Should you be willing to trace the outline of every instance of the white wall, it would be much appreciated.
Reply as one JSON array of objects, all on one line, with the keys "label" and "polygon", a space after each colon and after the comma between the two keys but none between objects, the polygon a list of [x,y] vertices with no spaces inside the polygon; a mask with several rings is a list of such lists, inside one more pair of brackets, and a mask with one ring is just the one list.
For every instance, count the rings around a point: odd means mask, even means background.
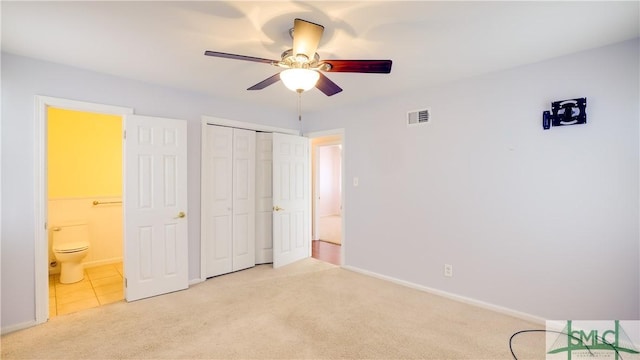
[{"label": "white wall", "polygon": [[[345,167],[346,265],[547,319],[640,319],[639,176],[639,49],[637,40],[465,80],[440,87],[409,92],[385,99],[376,99],[357,106],[306,115],[305,132],[345,127]],[[541,130],[542,111],[550,109],[550,102],[587,96],[588,124]],[[432,123],[419,127],[406,127],[406,111],[432,107]],[[443,264],[453,264],[453,278],[443,277]],[[350,185],[357,175],[360,187]]]},{"label": "white wall", "polygon": [[213,98],[202,94],[171,89],[60,65],[2,53],[1,63],[2,83],[2,171],[2,203],[1,306],[1,325],[3,329],[31,322],[35,320],[34,283],[34,145],[35,135],[34,96],[39,95],[134,108],[135,114],[183,119],[188,120],[188,153],[189,279],[198,279],[200,273],[200,116],[206,115],[291,129],[299,128],[298,121],[287,113],[263,107]]},{"label": "white wall", "polygon": [[[487,75],[436,88],[404,93],[390,99],[379,99],[357,106],[306,114],[302,124],[310,131],[344,128],[348,144],[344,149],[347,216],[345,247],[348,265],[550,319],[640,319],[639,214],[638,40]],[[200,118],[201,114],[286,128],[297,128],[297,120],[281,112],[133,81],[2,53],[2,180],[1,328],[34,321],[34,94],[135,108],[137,114],[188,119],[189,245],[190,279],[198,278],[200,269]],[[587,96],[588,125],[541,130],[541,115],[552,101]],[[426,106],[433,108],[433,122],[420,128],[406,128],[405,112]],[[443,263],[453,264],[454,278],[442,277]],[[361,180],[358,188],[349,185],[356,175]]]}]

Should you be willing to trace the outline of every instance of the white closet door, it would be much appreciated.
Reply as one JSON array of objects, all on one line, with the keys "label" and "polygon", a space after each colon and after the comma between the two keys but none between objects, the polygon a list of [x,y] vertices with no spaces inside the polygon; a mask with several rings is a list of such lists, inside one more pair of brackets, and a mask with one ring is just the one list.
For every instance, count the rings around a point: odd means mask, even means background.
[{"label": "white closet door", "polygon": [[187,131],[186,121],[180,120],[132,115],[126,115],[125,120],[126,137],[124,146],[125,156],[124,212],[125,272],[126,284],[125,295],[127,302],[188,288],[188,247],[186,211],[187,207]]},{"label": "white closet door", "polygon": [[206,278],[232,272],[232,250],[233,224],[232,212],[233,200],[232,194],[233,186],[232,180],[233,168],[233,128],[209,125],[204,127],[202,165],[202,218],[201,237],[203,242],[205,274]]},{"label": "white closet door", "polygon": [[257,133],[256,136],[256,235],[256,253],[255,260],[256,264],[273,263],[272,219],[273,198],[272,193],[272,161],[273,157],[272,148],[272,144],[273,138],[271,133]]},{"label": "white closet door", "polygon": [[309,155],[309,139],[304,137],[274,133],[273,138],[273,262],[274,268],[286,265],[310,256],[310,219]]},{"label": "white closet door", "polygon": [[255,131],[239,129],[233,129],[233,224],[233,249],[232,270],[236,271],[255,266],[255,179],[256,135]]},{"label": "white closet door", "polygon": [[203,129],[202,180],[202,240],[204,276],[208,278],[255,266],[255,158],[256,154],[255,143],[255,131],[244,130],[227,127],[207,125]]}]

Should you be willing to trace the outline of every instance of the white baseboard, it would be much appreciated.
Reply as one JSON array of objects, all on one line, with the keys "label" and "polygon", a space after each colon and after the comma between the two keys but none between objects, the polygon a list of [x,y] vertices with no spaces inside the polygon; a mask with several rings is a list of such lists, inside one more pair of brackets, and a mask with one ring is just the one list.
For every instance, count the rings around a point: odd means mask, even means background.
[{"label": "white baseboard", "polygon": [[359,268],[351,266],[343,265],[344,269],[380,279],[421,291],[444,297],[456,301],[479,307],[528,321],[541,325],[545,325],[546,319],[530,314],[474,299],[417,284],[403,280],[398,279]]},{"label": "white baseboard", "polygon": [[190,286],[203,282],[204,280],[200,278],[197,278],[189,280],[189,286]]},{"label": "white baseboard", "polygon": [[116,257],[114,258],[103,259],[99,260],[93,261],[83,263],[84,267],[86,268],[90,268],[105,265],[124,262],[122,257]]},{"label": "white baseboard", "polygon": [[[117,263],[122,263],[124,258],[120,257],[114,257],[116,258],[112,258],[97,260],[95,261],[83,262],[84,269],[89,268],[96,267],[106,265]],[[49,275],[59,274],[60,272],[60,266],[53,267],[49,266]]]},{"label": "white baseboard", "polygon": [[32,327],[39,324],[34,320],[32,321],[16,324],[1,328],[0,333],[2,335],[16,331]]}]

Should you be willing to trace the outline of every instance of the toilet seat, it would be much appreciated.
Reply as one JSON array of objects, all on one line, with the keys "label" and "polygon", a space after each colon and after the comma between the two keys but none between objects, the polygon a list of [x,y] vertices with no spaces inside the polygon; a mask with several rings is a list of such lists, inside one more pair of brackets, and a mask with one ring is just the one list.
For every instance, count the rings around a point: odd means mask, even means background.
[{"label": "toilet seat", "polygon": [[89,248],[89,244],[86,242],[72,242],[70,243],[60,244],[53,247],[53,251],[59,253],[72,253],[81,251],[86,250]]}]

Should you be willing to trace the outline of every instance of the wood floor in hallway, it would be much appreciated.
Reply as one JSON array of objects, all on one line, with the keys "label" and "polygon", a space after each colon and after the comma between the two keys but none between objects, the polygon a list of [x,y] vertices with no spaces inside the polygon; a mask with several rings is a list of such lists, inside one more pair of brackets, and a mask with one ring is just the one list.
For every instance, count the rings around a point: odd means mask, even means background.
[{"label": "wood floor in hallway", "polygon": [[319,240],[312,240],[312,257],[314,258],[340,266],[341,264],[341,245],[334,244],[332,243]]}]

